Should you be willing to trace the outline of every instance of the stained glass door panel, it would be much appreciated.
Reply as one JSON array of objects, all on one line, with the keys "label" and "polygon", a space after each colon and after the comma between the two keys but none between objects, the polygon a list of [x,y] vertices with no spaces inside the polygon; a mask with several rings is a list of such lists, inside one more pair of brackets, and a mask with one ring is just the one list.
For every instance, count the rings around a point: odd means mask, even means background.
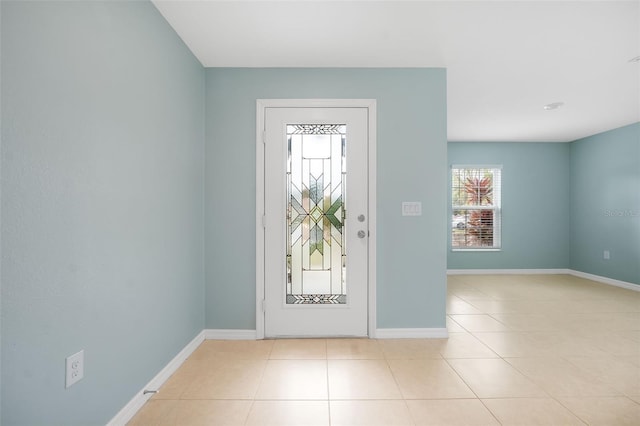
[{"label": "stained glass door panel", "polygon": [[346,267],[345,240],[343,236],[345,211],[345,168],[346,124],[288,124],[287,128],[287,246],[286,267],[287,273],[286,304],[345,304],[347,298],[345,277]]},{"label": "stained glass door panel", "polygon": [[368,331],[368,256],[369,238],[359,235],[368,235],[368,194],[370,190],[368,176],[368,140],[369,124],[367,108],[274,107],[265,109],[264,180],[264,296],[263,308],[265,337],[366,336]]}]

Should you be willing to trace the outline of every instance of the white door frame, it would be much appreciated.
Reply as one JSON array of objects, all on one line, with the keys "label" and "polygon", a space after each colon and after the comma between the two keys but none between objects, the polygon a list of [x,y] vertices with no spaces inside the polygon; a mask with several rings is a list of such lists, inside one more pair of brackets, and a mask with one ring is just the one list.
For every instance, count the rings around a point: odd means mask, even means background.
[{"label": "white door frame", "polygon": [[264,303],[265,295],[265,264],[264,260],[265,246],[264,226],[265,198],[264,178],[265,170],[265,108],[366,108],[368,112],[368,220],[369,228],[368,251],[368,334],[369,338],[374,338],[376,329],[376,163],[376,99],[258,99],[256,111],[256,231],[256,339],[264,339],[265,331]]}]

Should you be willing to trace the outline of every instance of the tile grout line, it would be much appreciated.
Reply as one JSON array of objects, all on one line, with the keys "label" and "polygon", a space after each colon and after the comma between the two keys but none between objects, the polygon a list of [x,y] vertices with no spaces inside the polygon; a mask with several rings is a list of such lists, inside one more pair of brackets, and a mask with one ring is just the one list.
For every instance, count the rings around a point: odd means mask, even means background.
[{"label": "tile grout line", "polygon": [[327,339],[324,339],[325,345],[325,355],[326,373],[327,395],[327,405],[328,421],[328,425],[331,426],[332,421],[331,416],[331,400],[329,376],[329,365],[328,350]]},{"label": "tile grout line", "polygon": [[402,399],[413,424],[414,425],[416,424],[416,420],[414,415],[411,411],[407,402],[407,399],[397,378],[393,371],[389,362],[390,361],[383,352],[383,358],[400,394],[402,397]]},{"label": "tile grout line", "polygon": [[474,394],[476,398],[482,405],[491,415],[495,419],[498,424],[502,425],[503,423],[499,420],[494,412],[485,404],[483,400],[469,384],[461,375],[451,364],[447,358],[443,358],[447,364],[467,387],[468,387],[470,391]]},{"label": "tile grout line", "polygon": [[271,358],[271,355],[273,351],[274,345],[275,347],[275,342],[270,345],[269,350],[264,360],[264,364],[261,375],[260,379],[251,400],[251,404],[247,412],[244,424],[247,425],[251,414],[255,406],[257,393],[261,386],[263,382],[268,363]]},{"label": "tile grout line", "polygon": [[[462,376],[453,366],[449,361],[449,359],[443,357],[449,366],[462,381],[471,391],[476,397],[476,398],[482,405],[491,415],[495,419],[497,423],[501,425],[503,424],[498,418],[496,414],[488,407],[484,401],[476,392],[470,385]],[[474,332],[469,331],[468,329],[456,322],[459,325],[467,331],[474,339],[488,348],[492,352],[500,359],[506,362],[503,357],[477,337]],[[490,315],[486,313],[482,310],[474,306],[475,308],[479,310],[482,314],[487,315],[491,318],[495,319]],[[496,320],[501,323],[500,321]]]}]

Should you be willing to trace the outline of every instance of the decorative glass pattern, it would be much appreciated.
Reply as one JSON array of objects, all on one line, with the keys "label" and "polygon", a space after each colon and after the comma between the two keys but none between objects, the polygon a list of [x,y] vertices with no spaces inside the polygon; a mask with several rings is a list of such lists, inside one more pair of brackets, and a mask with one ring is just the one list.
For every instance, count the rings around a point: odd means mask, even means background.
[{"label": "decorative glass pattern", "polygon": [[344,231],[345,205],[345,158],[346,124],[292,124],[287,126],[288,155],[287,168],[287,269],[286,304],[346,304],[345,272],[346,266]]}]

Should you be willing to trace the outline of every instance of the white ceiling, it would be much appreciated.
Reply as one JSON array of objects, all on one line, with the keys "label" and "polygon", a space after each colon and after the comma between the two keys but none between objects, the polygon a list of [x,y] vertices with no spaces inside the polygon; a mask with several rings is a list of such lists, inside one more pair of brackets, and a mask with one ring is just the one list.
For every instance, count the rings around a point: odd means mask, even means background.
[{"label": "white ceiling", "polygon": [[[640,62],[629,62],[640,55],[640,1],[393,1],[334,1],[152,0],[156,7],[205,67],[447,67],[448,139],[452,141],[569,141],[640,121]],[[553,102],[564,102],[564,107],[546,112],[542,106]]]}]

